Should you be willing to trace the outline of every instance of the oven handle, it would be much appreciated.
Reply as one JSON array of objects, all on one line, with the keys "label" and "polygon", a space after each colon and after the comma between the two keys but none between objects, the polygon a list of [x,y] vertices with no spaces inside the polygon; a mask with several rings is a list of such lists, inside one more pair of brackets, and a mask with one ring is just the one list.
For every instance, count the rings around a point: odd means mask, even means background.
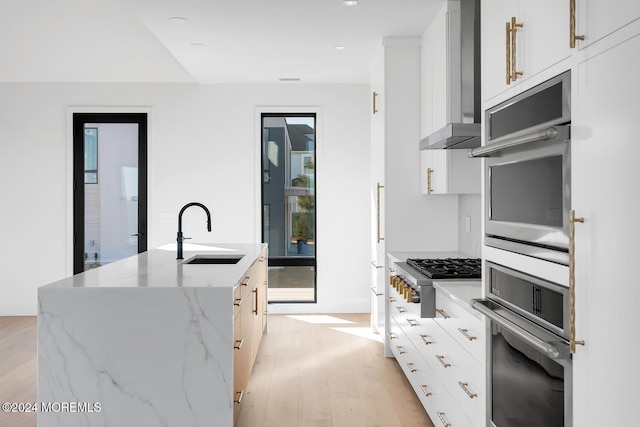
[{"label": "oven handle", "polygon": [[472,299],[471,302],[472,307],[502,327],[515,335],[527,343],[545,354],[552,359],[558,359],[562,358],[563,351],[559,349],[553,344],[542,340],[496,313],[482,304],[484,300],[480,299]]},{"label": "oven handle", "polygon": [[548,140],[557,138],[559,134],[561,139],[569,139],[569,130],[568,126],[554,126],[545,129],[514,137],[502,138],[495,142],[469,150],[468,157],[489,157],[495,152],[532,142]]}]

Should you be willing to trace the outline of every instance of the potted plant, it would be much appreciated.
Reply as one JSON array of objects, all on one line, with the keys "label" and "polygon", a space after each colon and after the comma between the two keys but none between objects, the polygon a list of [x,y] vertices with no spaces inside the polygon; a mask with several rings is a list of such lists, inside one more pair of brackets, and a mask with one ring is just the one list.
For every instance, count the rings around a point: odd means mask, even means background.
[{"label": "potted plant", "polygon": [[298,255],[302,253],[308,240],[312,235],[311,224],[310,219],[308,213],[299,213],[295,218],[293,224],[293,235],[296,241],[297,245],[297,249]]}]

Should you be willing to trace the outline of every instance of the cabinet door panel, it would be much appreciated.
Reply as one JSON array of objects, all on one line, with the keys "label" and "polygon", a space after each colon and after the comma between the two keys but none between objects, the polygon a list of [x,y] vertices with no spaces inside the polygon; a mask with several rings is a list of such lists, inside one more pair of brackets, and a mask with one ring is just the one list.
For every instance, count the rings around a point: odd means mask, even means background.
[{"label": "cabinet door panel", "polygon": [[584,35],[585,41],[577,41],[577,46],[581,49],[597,41],[629,23],[640,18],[640,2],[627,0],[576,0],[577,6],[577,34]]},{"label": "cabinet door panel", "polygon": [[585,341],[585,346],[578,346],[574,359],[574,425],[594,426],[601,425],[624,425],[636,417],[637,385],[640,381],[640,371],[632,368],[637,364],[636,344],[627,335],[637,323],[637,302],[640,297],[637,273],[634,268],[640,258],[636,212],[640,208],[639,171],[640,146],[638,142],[637,121],[640,114],[640,81],[637,77],[640,47],[640,35],[579,65],[572,79],[574,86],[572,104],[572,205],[577,217],[584,217],[584,223],[576,223],[576,337]]}]

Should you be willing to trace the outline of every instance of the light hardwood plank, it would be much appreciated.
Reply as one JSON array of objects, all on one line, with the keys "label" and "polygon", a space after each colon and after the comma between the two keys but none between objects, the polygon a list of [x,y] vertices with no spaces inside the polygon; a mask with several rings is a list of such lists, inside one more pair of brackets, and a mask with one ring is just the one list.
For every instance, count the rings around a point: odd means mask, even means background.
[{"label": "light hardwood plank", "polygon": [[[369,333],[369,316],[365,314],[340,314],[323,316],[299,316],[273,315],[269,316],[269,333],[265,335],[243,400],[236,427],[434,427],[395,360],[383,357],[383,346],[378,336]],[[36,317],[0,317],[0,402],[36,402]],[[0,413],[0,426],[36,427],[36,414]]]}]

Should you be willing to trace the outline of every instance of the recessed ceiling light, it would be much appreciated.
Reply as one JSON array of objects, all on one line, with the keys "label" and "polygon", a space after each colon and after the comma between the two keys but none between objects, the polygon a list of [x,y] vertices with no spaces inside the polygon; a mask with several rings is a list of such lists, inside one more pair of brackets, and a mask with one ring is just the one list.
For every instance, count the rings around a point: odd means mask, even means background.
[{"label": "recessed ceiling light", "polygon": [[205,47],[205,44],[204,43],[194,42],[195,43],[190,43],[190,46],[193,47],[198,48]]},{"label": "recessed ceiling light", "polygon": [[283,77],[279,78],[279,81],[300,81],[300,78],[294,77]]},{"label": "recessed ceiling light", "polygon": [[187,22],[187,18],[178,16],[174,16],[169,18],[169,21],[174,24],[183,24]]},{"label": "recessed ceiling light", "polygon": [[333,47],[337,50],[342,50],[346,49],[346,46],[338,45],[337,45]]},{"label": "recessed ceiling light", "polygon": [[346,6],[357,6],[358,4],[358,0],[343,0],[343,4]]}]

